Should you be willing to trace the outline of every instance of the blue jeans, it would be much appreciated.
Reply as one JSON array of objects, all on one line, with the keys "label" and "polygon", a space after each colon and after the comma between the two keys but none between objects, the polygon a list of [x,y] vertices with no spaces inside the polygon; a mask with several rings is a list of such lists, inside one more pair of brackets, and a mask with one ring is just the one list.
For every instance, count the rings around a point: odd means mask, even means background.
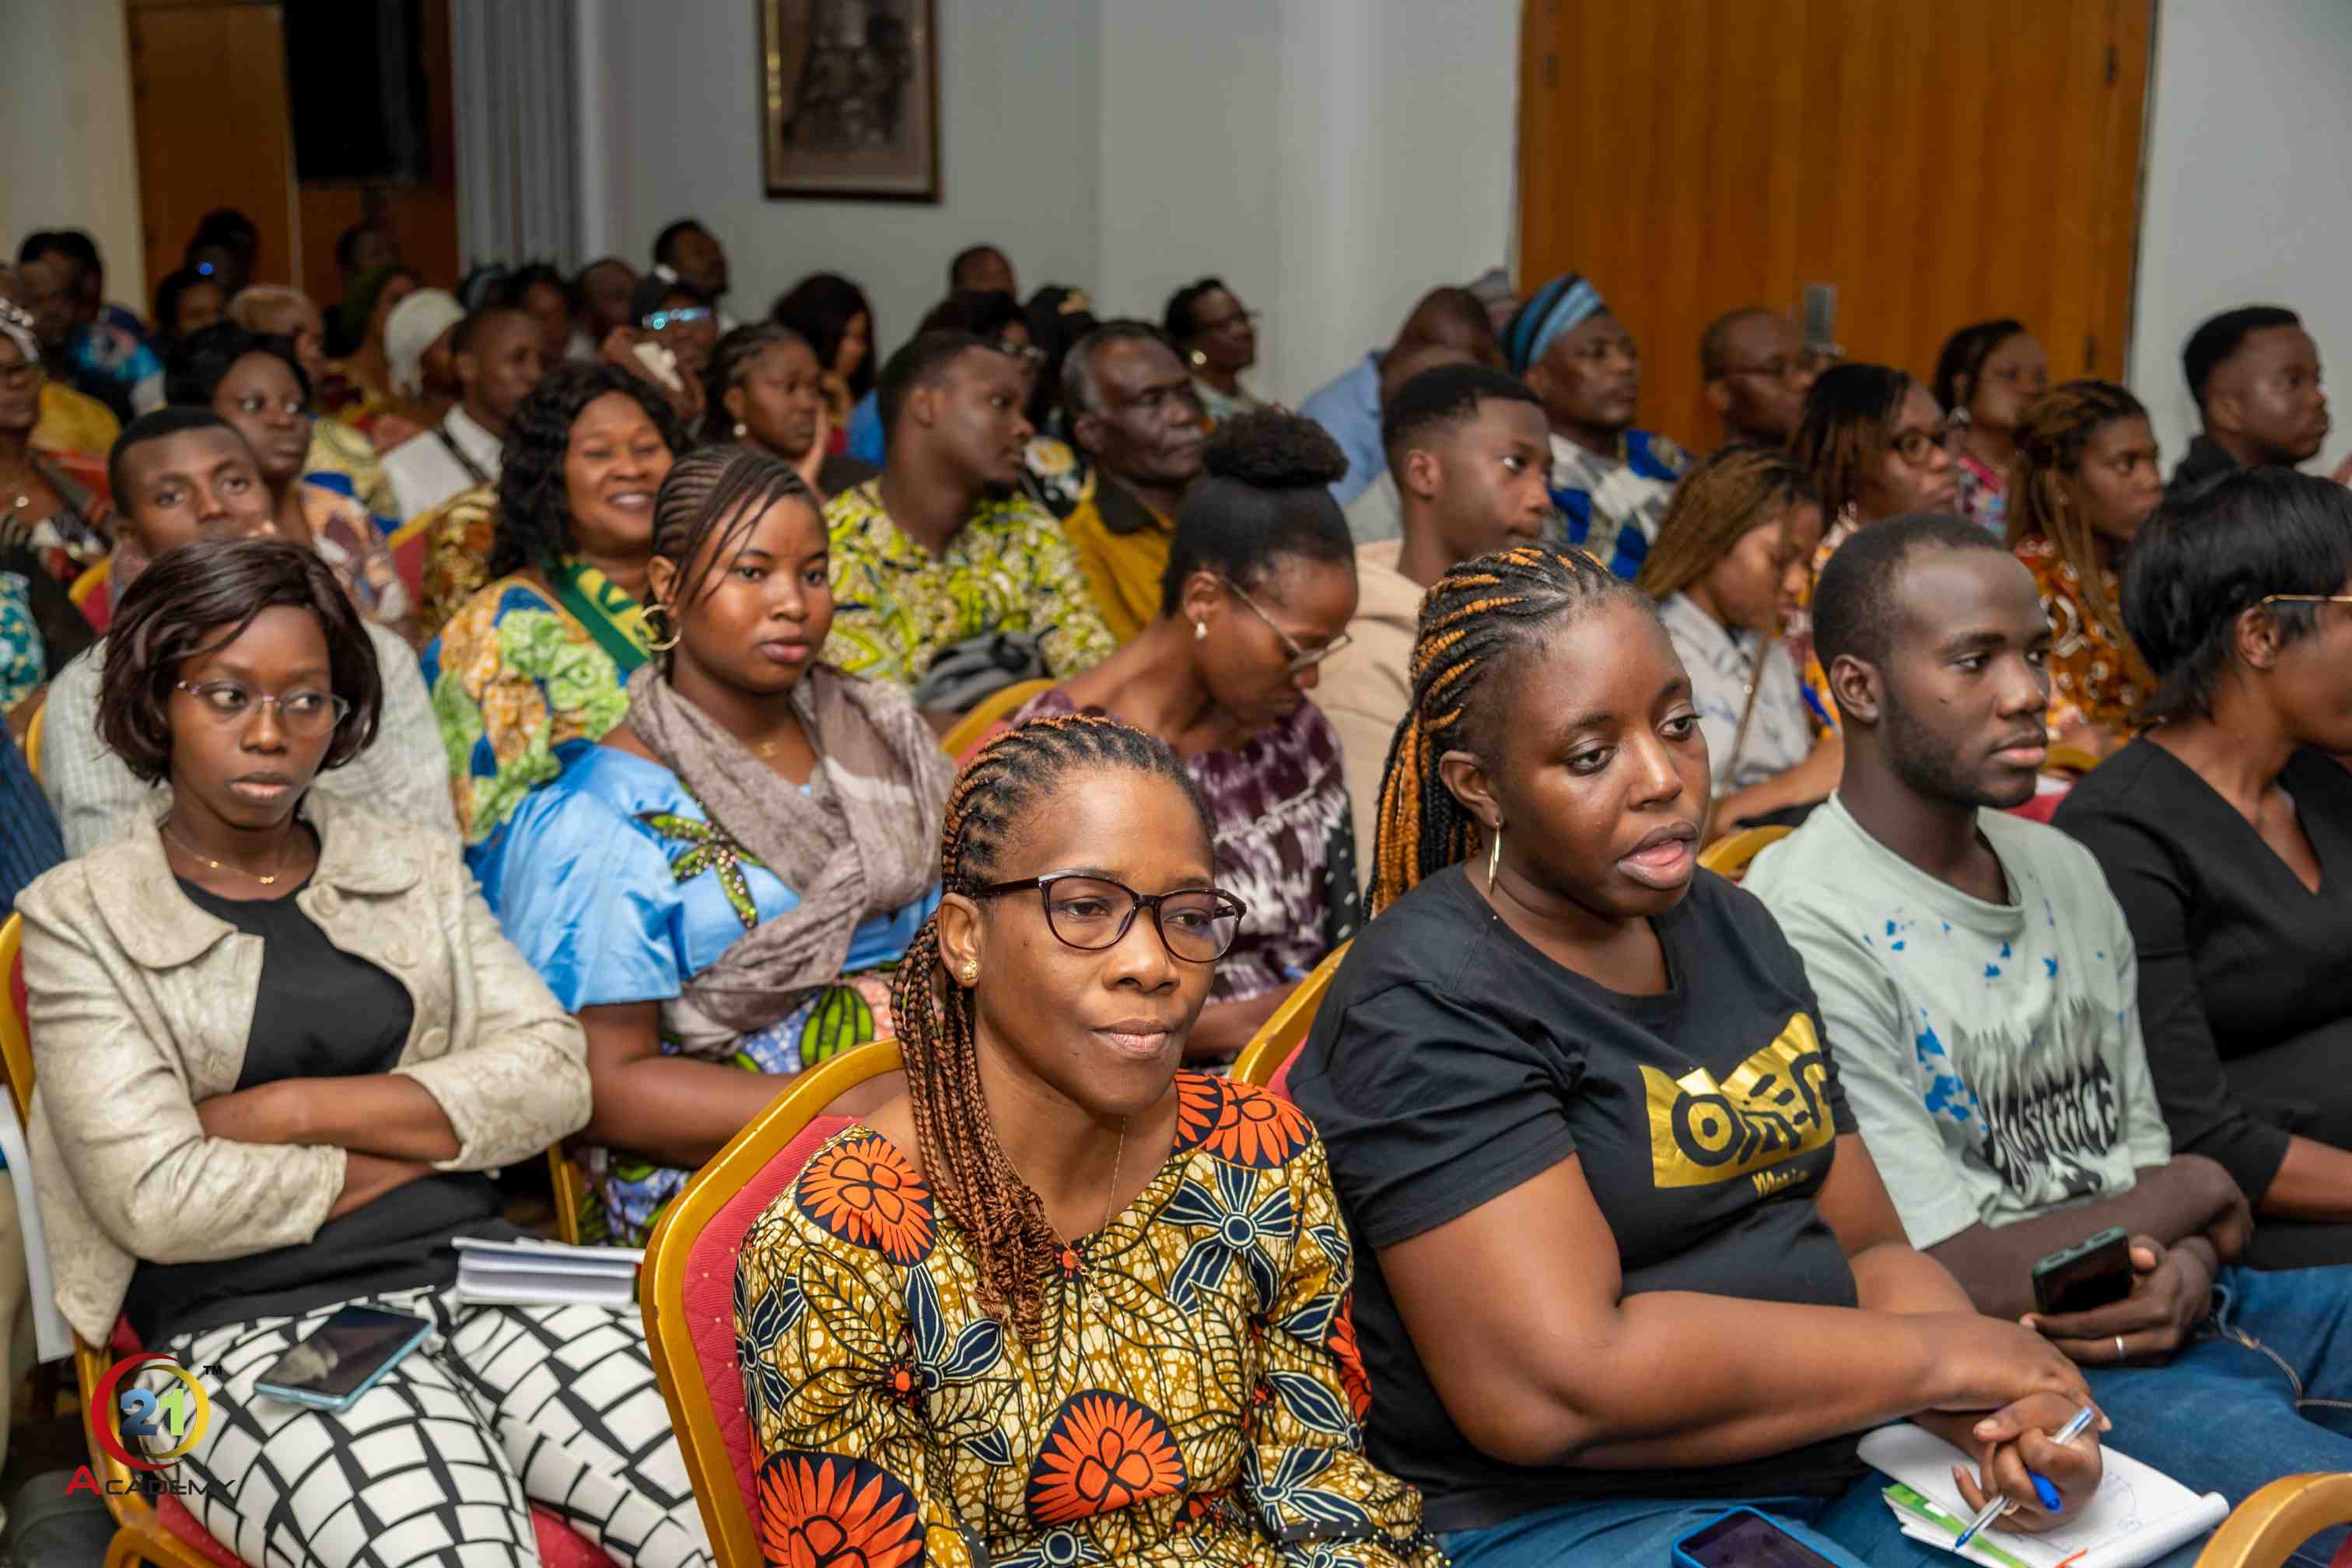
[{"label": "blue jeans", "polygon": [[[1837,1498],[1769,1498],[1745,1500],[1622,1500],[1547,1509],[1486,1529],[1446,1532],[1439,1538],[1455,1568],[1554,1568],[1558,1565],[1589,1565],[1592,1568],[1665,1568],[1674,1543],[1735,1506],[1756,1507],[1839,1568],[1951,1568],[1963,1560],[1905,1536],[1880,1493],[1887,1481],[1873,1470]],[[2191,1568],[2204,1543],[2200,1538],[2158,1559],[2152,1568]]]},{"label": "blue jeans", "polygon": [[[2115,1425],[2106,1441],[2199,1491],[2218,1491],[2234,1506],[2270,1480],[2302,1472],[2352,1470],[2352,1266],[2267,1273],[2227,1266],[2217,1276],[2213,1316],[2197,1340],[2161,1367],[2085,1371],[2092,1391]],[[2347,1532],[2338,1527],[2299,1548],[2294,1562],[2324,1568]]]}]

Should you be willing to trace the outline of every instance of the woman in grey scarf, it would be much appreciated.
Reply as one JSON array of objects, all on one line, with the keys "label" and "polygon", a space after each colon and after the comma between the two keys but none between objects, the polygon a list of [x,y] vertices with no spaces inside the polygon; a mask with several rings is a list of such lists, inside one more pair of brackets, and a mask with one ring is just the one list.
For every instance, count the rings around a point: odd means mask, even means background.
[{"label": "woman in grey scarf", "polygon": [[900,689],[845,675],[817,660],[833,616],[825,530],[809,489],[788,465],[746,447],[710,447],[677,461],[656,497],[647,605],[657,657],[630,679],[628,719],[516,813],[495,899],[509,933],[587,1032],[595,1109],[581,1140],[593,1194],[584,1234],[637,1246],[669,1197],[796,1073],[845,1048],[887,1033],[889,973],[939,898],[934,855],[953,766]]}]

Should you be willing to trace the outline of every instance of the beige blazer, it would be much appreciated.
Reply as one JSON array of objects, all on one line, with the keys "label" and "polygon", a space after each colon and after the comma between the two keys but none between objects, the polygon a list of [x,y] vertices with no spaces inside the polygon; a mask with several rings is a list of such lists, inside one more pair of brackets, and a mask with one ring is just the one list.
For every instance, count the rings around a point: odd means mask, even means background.
[{"label": "beige blazer", "polygon": [[[33,1171],[61,1311],[86,1342],[106,1342],[138,1259],[169,1263],[230,1258],[311,1241],[344,1186],[345,1153],[340,1147],[255,1145],[206,1137],[194,1107],[236,1087],[255,1009],[265,942],[198,909],[173,880],[152,812],[142,812],[121,838],[47,873],[19,896],[37,1087],[29,1125]],[[301,808],[321,840],[318,869],[295,901],[336,947],[381,965],[408,990],[415,1016],[396,1070],[424,1085],[447,1115],[461,1147],[439,1170],[480,1171],[530,1158],[586,1123],[591,1105],[583,1033],[496,924],[450,837],[381,817],[313,790]]]}]

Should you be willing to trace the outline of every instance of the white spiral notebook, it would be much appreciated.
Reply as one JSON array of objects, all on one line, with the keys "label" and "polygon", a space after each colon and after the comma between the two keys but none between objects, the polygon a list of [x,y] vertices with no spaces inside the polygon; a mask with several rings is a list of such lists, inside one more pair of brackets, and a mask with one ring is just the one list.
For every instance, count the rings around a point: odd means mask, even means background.
[{"label": "white spiral notebook", "polygon": [[[2137,1568],[2215,1529],[2229,1514],[2228,1503],[2217,1493],[2196,1494],[2164,1474],[2103,1443],[2103,1479],[2095,1497],[2053,1530],[2032,1535],[1990,1527],[1958,1555],[1990,1568]],[[1860,1444],[1861,1458],[1897,1483],[1885,1489],[1886,1499],[1906,1535],[1948,1551],[1973,1512],[1958,1496],[1949,1473],[1954,1465],[1974,1469],[1974,1460],[1935,1435],[1906,1421],[1872,1432]]]}]

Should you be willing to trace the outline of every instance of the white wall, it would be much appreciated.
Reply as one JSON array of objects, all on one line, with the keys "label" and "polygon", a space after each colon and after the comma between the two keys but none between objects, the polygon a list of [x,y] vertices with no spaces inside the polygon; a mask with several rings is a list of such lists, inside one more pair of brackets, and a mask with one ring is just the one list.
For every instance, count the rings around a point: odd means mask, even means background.
[{"label": "white wall", "polygon": [[[583,163],[602,160],[609,181],[604,238],[642,270],[654,236],[671,219],[690,215],[703,220],[727,248],[732,271],[729,311],[745,321],[763,314],[777,294],[811,271],[837,270],[861,282],[875,308],[885,348],[903,342],[919,317],[946,292],[946,261],[967,244],[998,243],[1013,258],[1024,293],[1048,281],[1092,282],[1098,265],[1097,0],[940,0],[942,204],[769,200],[763,195],[757,82],[758,7],[748,0],[585,0],[583,28],[597,31],[588,46],[606,71],[604,140]],[[593,133],[597,100],[583,103]]]},{"label": "white wall", "polygon": [[127,20],[120,0],[5,0],[0,16],[0,96],[16,144],[0,163],[0,238],[12,263],[17,244],[30,230],[81,227],[92,236],[106,264],[108,294],[145,314],[148,307],[129,79]]},{"label": "white wall", "polygon": [[1087,287],[1100,312],[1159,318],[1169,292],[1202,274],[1219,274],[1263,315],[1257,390],[1293,402],[1388,337],[1420,292],[1507,261],[1516,112],[1517,0],[940,0],[943,204],[770,202],[762,196],[752,63],[757,22],[747,0],[582,0],[587,126],[581,159],[589,250],[615,249],[642,267],[652,236],[673,216],[699,216],[727,245],[733,268],[732,314],[751,318],[806,271],[839,269],[865,284],[879,315],[887,351],[945,290],[945,260],[964,244],[992,240],[1013,255],[1024,291],[1051,281]]},{"label": "white wall", "polygon": [[[2180,347],[2198,323],[2220,310],[2249,303],[2284,304],[2300,313],[2341,387],[2352,387],[2352,178],[2344,161],[2352,142],[2352,96],[2345,92],[2347,61],[2352,61],[2352,6],[2340,0],[2160,0],[2129,383],[2150,410],[2169,467],[2196,428],[2196,416],[2179,366]],[[2315,468],[2330,469],[2352,444],[2352,397],[2337,397],[2336,427]]]}]

